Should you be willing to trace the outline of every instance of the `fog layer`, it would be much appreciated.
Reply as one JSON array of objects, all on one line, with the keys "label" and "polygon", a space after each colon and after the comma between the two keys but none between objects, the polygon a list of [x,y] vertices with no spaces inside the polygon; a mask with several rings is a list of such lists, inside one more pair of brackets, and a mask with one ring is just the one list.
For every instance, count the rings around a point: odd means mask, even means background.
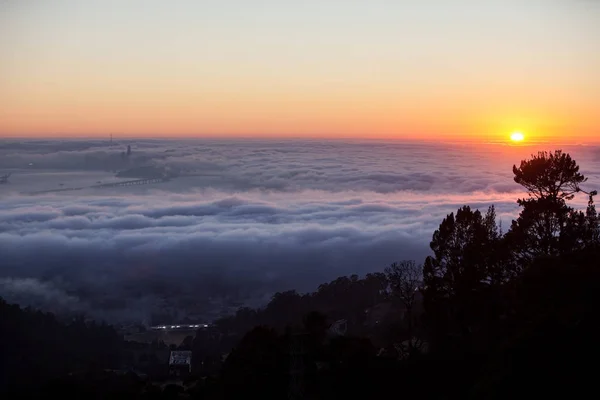
[{"label": "fog layer", "polygon": [[[208,319],[217,312],[242,303],[259,304],[275,291],[289,289],[312,290],[320,283],[341,275],[378,271],[393,261],[410,258],[421,262],[428,253],[429,239],[445,215],[466,204],[483,209],[494,203],[506,228],[518,211],[515,201],[522,193],[512,179],[512,166],[539,148],[494,145],[442,145],[388,142],[244,141],[201,141],[71,142],[52,141],[0,142],[0,175],[11,172],[9,183],[0,186],[0,295],[11,301],[57,311],[76,311],[112,320],[154,321],[189,316]],[[600,188],[600,149],[592,147],[566,148],[580,164],[591,188]],[[144,185],[113,187],[97,187],[102,184],[129,181],[149,171],[165,171],[168,181]],[[127,145],[131,146],[131,155],[125,155]]]}]

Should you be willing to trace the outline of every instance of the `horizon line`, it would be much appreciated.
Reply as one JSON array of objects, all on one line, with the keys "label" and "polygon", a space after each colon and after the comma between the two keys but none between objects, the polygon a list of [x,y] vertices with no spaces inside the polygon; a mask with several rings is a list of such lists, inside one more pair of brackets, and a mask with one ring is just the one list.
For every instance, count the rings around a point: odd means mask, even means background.
[{"label": "horizon line", "polygon": [[546,144],[554,145],[577,146],[600,145],[600,140],[577,140],[570,142],[565,142],[551,138],[544,140],[528,141],[520,143],[513,143],[508,139],[504,140],[484,138],[439,138],[391,137],[383,136],[379,137],[335,136],[292,136],[288,135],[276,136],[259,136],[241,135],[237,136],[229,135],[224,136],[210,135],[190,135],[174,136],[152,135],[128,135],[118,136],[114,134],[101,135],[37,136],[0,136],[0,142],[12,141],[16,140],[23,141],[55,140],[74,141],[87,140],[113,142],[121,140],[131,141],[140,140],[159,140],[164,141],[187,140],[191,141],[198,140],[243,141],[266,141],[270,140],[283,141],[329,141],[394,142],[398,141],[424,143],[441,143],[499,145],[514,147],[525,147]]},{"label": "horizon line", "polygon": [[93,134],[67,135],[62,134],[50,135],[0,135],[0,141],[25,140],[90,140],[101,141],[136,140],[224,140],[263,141],[268,140],[291,141],[297,140],[314,141],[397,141],[451,143],[472,143],[506,145],[517,147],[544,144],[555,144],[561,142],[566,145],[600,145],[600,138],[594,140],[590,138],[575,140],[564,143],[564,137],[547,137],[542,140],[527,140],[521,143],[511,142],[509,138],[503,139],[499,137],[490,137],[490,135],[474,135],[466,138],[448,137],[416,137],[412,135],[405,137],[396,136],[354,135],[345,136],[335,135],[325,135],[321,136],[315,135],[253,135],[249,134],[231,135],[206,134],[190,135],[171,135],[161,134],[133,135],[113,133],[101,134]]}]

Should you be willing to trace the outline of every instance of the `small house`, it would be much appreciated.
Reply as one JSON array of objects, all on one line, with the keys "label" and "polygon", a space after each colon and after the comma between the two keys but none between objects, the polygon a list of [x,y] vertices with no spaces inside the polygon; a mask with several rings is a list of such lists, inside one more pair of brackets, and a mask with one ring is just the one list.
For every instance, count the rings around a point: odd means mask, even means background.
[{"label": "small house", "polygon": [[192,359],[192,351],[171,351],[169,361],[169,371],[170,375],[182,377],[189,375],[191,373],[192,365],[191,361]]}]

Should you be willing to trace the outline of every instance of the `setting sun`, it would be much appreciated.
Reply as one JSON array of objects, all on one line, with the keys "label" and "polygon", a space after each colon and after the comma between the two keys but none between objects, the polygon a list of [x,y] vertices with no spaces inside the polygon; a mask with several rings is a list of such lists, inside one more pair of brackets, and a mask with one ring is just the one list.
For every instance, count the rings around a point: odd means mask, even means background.
[{"label": "setting sun", "polygon": [[510,137],[512,141],[516,142],[520,142],[524,140],[524,134],[521,132],[513,132]]}]

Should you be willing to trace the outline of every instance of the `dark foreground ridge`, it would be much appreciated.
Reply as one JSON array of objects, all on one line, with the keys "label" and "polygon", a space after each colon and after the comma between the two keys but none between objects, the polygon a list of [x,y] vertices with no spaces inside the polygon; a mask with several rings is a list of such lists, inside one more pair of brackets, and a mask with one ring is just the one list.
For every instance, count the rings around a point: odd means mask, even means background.
[{"label": "dark foreground ridge", "polygon": [[[465,206],[445,218],[430,242],[433,254],[421,264],[404,260],[365,277],[342,277],[320,286],[314,293],[300,294],[294,291],[277,293],[264,309],[240,308],[236,314],[210,324],[194,326],[195,333],[170,346],[159,340],[148,344],[125,341],[113,327],[78,318],[64,322],[53,315],[0,302],[1,363],[0,367],[1,398],[124,399],[234,399],[245,398],[280,399],[395,398],[444,399],[575,398],[595,392],[595,365],[600,355],[598,313],[600,302],[600,222],[593,202],[596,192],[584,190],[585,178],[569,155],[560,152],[540,153],[514,167],[515,181],[526,189],[529,197],[517,200],[522,212],[505,233],[497,224],[494,206],[483,213]],[[589,197],[586,211],[574,210],[567,202],[582,194]]]}]

